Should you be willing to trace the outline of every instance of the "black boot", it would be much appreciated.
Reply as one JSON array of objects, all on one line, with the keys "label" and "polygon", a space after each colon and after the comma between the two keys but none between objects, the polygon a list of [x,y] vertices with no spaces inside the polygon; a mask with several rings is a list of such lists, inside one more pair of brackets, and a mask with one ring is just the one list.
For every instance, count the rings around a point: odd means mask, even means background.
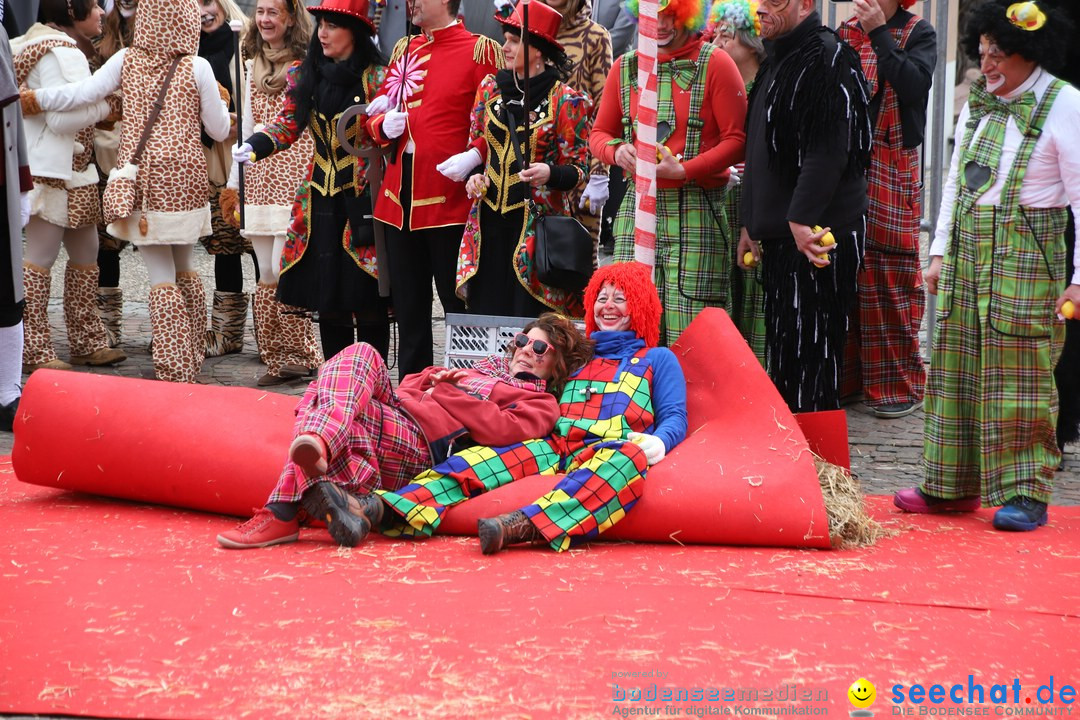
[{"label": "black boot", "polygon": [[0,431],[9,432],[13,431],[14,420],[17,413],[20,398],[17,398],[7,405],[0,405]]},{"label": "black boot", "polygon": [[478,520],[478,533],[483,555],[489,555],[494,554],[513,544],[541,540],[542,536],[533,523],[521,510],[501,515],[494,518],[486,518]]}]

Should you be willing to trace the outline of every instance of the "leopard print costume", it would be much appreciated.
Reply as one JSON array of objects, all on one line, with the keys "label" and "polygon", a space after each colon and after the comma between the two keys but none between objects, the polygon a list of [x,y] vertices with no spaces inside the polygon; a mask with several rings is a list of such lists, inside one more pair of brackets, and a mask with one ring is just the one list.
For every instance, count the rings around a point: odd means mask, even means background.
[{"label": "leopard print costume", "polygon": [[[277,152],[259,162],[245,166],[245,234],[262,235],[284,235],[287,231],[289,216],[299,183],[306,177],[314,152],[314,142],[309,131],[305,130],[289,150]],[[248,102],[255,130],[275,120],[282,108],[285,92],[268,94],[256,87],[252,61],[247,61]],[[295,61],[293,65],[298,66],[301,61]]]},{"label": "leopard print costume", "polygon": [[[152,128],[137,174],[135,213],[109,224],[109,233],[138,245],[169,244],[192,244],[200,237],[211,233],[206,160],[200,140],[200,99],[192,67],[199,40],[198,6],[191,0],[142,0],[139,4],[132,46],[126,50],[121,76],[124,110],[117,164],[120,169],[129,164],[170,63],[177,53],[183,56],[172,79],[165,97],[163,110]],[[139,223],[145,216],[147,233],[141,234]]]},{"label": "leopard print costume", "polygon": [[[70,180],[33,176],[36,192],[35,213],[52,224],[69,229],[79,228],[98,223],[101,216],[101,208],[97,190],[97,169],[90,166],[94,156],[94,126],[88,126],[75,133],[75,151],[72,162],[72,176]],[[27,45],[18,51],[13,58],[17,84],[24,85],[33,69],[47,53],[58,47],[77,48],[75,42],[59,31],[54,35],[50,35]]]},{"label": "leopard print costume", "polygon": [[151,287],[149,297],[149,311],[153,340],[151,352],[156,377],[161,380],[173,382],[194,383],[200,363],[196,362],[194,344],[190,335],[190,319],[184,296],[181,290],[174,283],[162,283]]}]

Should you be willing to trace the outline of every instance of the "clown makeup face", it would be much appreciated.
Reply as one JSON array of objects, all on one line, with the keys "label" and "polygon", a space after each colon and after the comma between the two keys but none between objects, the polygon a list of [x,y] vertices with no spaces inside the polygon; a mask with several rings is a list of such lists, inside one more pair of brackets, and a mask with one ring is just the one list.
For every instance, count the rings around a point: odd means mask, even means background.
[{"label": "clown makeup face", "polygon": [[741,42],[733,27],[724,23],[717,27],[713,43],[729,55],[740,69],[752,61],[756,63],[757,57],[753,50]]},{"label": "clown makeup face", "polygon": [[674,14],[670,12],[664,11],[659,13],[657,27],[657,46],[670,54],[685,45],[690,36],[690,31],[676,26]]},{"label": "clown makeup face", "polygon": [[814,10],[814,0],[759,0],[757,13],[761,26],[761,36],[766,39],[776,39],[790,32]]},{"label": "clown makeup face", "polygon": [[285,43],[285,37],[289,29],[294,24],[294,20],[289,13],[283,0],[259,0],[256,7],[255,22],[261,37],[271,48],[276,49],[284,48]]},{"label": "clown makeup face", "polygon": [[354,37],[352,32],[349,28],[335,24],[332,20],[326,17],[319,17],[317,35],[325,57],[335,62],[344,60],[350,57],[354,49]]},{"label": "clown makeup face", "polygon": [[220,28],[225,23],[225,12],[216,0],[201,0],[201,28],[202,32],[209,34]]},{"label": "clown makeup face", "polygon": [[1006,96],[1024,83],[1036,68],[1036,63],[1016,53],[1006,55],[990,36],[982,35],[980,39],[979,49],[980,61],[980,69],[986,79],[986,89],[997,96]]},{"label": "clown makeup face", "polygon": [[607,283],[601,287],[597,296],[593,310],[597,329],[603,331],[621,331],[629,329],[631,321],[629,308],[624,292],[611,283]]},{"label": "clown makeup face", "polygon": [[555,349],[550,342],[548,334],[540,328],[532,328],[528,333],[519,335],[515,340],[516,348],[510,363],[510,374],[517,375],[524,372],[543,380],[549,380],[553,375]]}]

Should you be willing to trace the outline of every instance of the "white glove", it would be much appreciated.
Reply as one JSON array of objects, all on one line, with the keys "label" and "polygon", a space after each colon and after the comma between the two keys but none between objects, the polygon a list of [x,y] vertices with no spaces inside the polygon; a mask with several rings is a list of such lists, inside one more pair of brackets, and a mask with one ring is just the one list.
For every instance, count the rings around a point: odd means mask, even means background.
[{"label": "white glove", "polygon": [[585,208],[587,202],[590,213],[594,215],[600,215],[603,207],[609,198],[609,177],[606,175],[591,175],[579,201],[579,208]]},{"label": "white glove", "polygon": [[629,441],[639,445],[645,453],[647,461],[650,466],[654,465],[662,460],[666,454],[666,448],[663,441],[659,437],[649,434],[632,432],[627,435]]},{"label": "white glove", "polygon": [[242,165],[253,162],[252,154],[253,150],[252,146],[248,143],[244,143],[235,147],[232,150],[232,155],[235,162]]},{"label": "white glove", "polygon": [[513,11],[514,3],[510,0],[494,0],[493,4],[496,12],[498,14],[507,9]]},{"label": "white glove", "polygon": [[20,213],[21,227],[25,228],[28,223],[31,216],[31,204],[29,194],[29,192],[24,192],[20,194]]},{"label": "white glove", "polygon": [[372,100],[366,107],[365,112],[368,116],[371,116],[384,113],[389,109],[390,105],[389,95],[381,95]]},{"label": "white glove", "polygon": [[453,155],[446,160],[436,166],[437,170],[450,180],[457,182],[465,181],[470,175],[472,170],[482,163],[482,159],[479,152],[475,147],[464,152]]},{"label": "white glove", "polygon": [[729,170],[729,179],[727,185],[728,188],[741,184],[741,176],[733,166]]},{"label": "white glove", "polygon": [[405,129],[407,120],[407,113],[391,109],[385,113],[382,125],[382,130],[388,139],[394,139],[400,137],[403,133]]}]

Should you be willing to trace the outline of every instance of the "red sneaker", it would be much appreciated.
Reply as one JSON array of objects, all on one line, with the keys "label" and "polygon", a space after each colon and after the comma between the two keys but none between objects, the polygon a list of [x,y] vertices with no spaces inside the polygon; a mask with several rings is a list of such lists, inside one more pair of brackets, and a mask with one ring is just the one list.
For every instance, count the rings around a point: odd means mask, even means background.
[{"label": "red sneaker", "polygon": [[301,469],[301,470],[308,479],[324,476],[327,470],[327,449],[325,444],[319,436],[311,433],[306,433],[296,436],[289,448],[289,459]]},{"label": "red sneaker", "polygon": [[283,521],[276,518],[270,510],[263,508],[255,510],[254,517],[232,530],[219,534],[216,539],[222,547],[232,549],[241,549],[258,548],[293,542],[299,538],[299,524],[297,520]]}]

